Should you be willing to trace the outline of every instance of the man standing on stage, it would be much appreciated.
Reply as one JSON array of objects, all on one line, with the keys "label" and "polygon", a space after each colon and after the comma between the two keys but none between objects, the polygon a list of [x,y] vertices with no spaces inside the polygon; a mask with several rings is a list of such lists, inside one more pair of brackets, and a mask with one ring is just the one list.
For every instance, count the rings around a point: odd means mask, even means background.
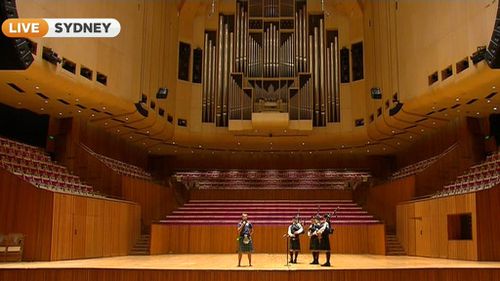
[{"label": "man standing on stage", "polygon": [[238,246],[239,244],[238,253],[238,267],[242,266],[241,265],[242,254],[247,252],[248,256],[249,266],[252,266],[251,261],[251,254],[253,251],[253,242],[251,236],[253,232],[253,226],[248,220],[248,216],[245,212],[242,215],[242,220],[238,224]]},{"label": "man standing on stage", "polygon": [[[298,254],[300,250],[300,241],[299,237],[303,232],[304,231],[303,227],[300,223],[298,217],[294,217],[292,221],[292,224],[288,227],[289,247],[290,259],[290,263],[297,263],[297,260]],[[294,256],[295,253],[295,258]]]},{"label": "man standing on stage", "polygon": [[319,264],[319,255],[320,243],[317,230],[318,231],[320,228],[319,216],[314,216],[312,217],[311,218],[311,223],[308,230],[308,236],[310,237],[310,241],[309,248],[311,252],[313,257],[313,261],[309,264]]},{"label": "man standing on stage", "polygon": [[320,236],[320,250],[325,252],[326,254],[326,262],[321,266],[330,266],[330,255],[331,257],[330,249],[331,251],[330,246],[329,235],[333,232],[330,223],[330,214],[325,214],[323,217],[320,229],[319,228],[318,233]]}]

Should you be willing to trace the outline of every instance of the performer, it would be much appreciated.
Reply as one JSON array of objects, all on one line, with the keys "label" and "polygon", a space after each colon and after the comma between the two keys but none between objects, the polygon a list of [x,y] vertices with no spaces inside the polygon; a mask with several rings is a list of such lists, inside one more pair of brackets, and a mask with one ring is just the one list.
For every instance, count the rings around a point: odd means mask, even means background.
[{"label": "performer", "polygon": [[[289,245],[290,263],[297,263],[297,260],[298,254],[300,250],[300,241],[299,237],[303,232],[304,231],[303,227],[300,223],[298,217],[294,217],[292,221],[292,223],[288,228]],[[295,258],[294,256],[295,253]]]},{"label": "performer", "polygon": [[238,255],[238,267],[242,266],[241,265],[242,254],[246,252],[248,256],[249,266],[252,266],[251,259],[251,254],[253,251],[253,242],[251,236],[253,232],[253,226],[248,220],[248,215],[243,212],[241,221],[238,224],[238,240],[239,244]]},{"label": "performer", "polygon": [[310,249],[312,254],[313,260],[310,264],[319,264],[319,252],[318,252],[320,244],[317,231],[319,230],[320,226],[319,221],[319,217],[317,216],[312,216],[311,219],[311,223],[308,230],[308,236],[310,237],[310,241],[309,248]]},{"label": "performer", "polygon": [[320,236],[320,250],[325,252],[326,256],[326,263],[322,264],[322,266],[330,266],[330,255],[331,257],[330,249],[330,245],[329,236],[333,231],[330,224],[330,214],[325,214],[322,220],[320,230],[319,228],[318,233]]}]

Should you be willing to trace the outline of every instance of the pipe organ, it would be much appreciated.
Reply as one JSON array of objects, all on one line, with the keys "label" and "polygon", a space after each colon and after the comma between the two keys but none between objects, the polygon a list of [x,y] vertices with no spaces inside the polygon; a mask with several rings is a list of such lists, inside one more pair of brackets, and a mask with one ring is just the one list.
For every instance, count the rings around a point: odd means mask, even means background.
[{"label": "pipe organ", "polygon": [[326,126],[327,123],[340,122],[340,94],[338,30],[326,30],[324,15],[312,15],[308,13],[306,0],[236,0],[235,15],[219,15],[218,29],[205,31],[202,98],[202,122],[214,123],[219,127],[227,127],[230,120],[251,120],[252,113],[269,112],[289,113],[289,120],[302,120],[311,121],[314,127]]}]

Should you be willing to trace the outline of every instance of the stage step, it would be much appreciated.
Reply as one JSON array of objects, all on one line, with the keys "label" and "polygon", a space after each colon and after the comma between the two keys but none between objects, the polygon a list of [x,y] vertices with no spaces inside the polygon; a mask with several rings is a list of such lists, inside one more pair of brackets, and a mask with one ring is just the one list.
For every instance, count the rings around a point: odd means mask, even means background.
[{"label": "stage step", "polygon": [[136,242],[136,243],[132,249],[129,253],[129,255],[150,255],[150,242],[151,238],[149,234],[143,234]]},{"label": "stage step", "polygon": [[388,233],[387,232],[385,242],[386,240],[386,255],[391,256],[398,256],[407,255],[397,238],[395,234],[392,234]]}]

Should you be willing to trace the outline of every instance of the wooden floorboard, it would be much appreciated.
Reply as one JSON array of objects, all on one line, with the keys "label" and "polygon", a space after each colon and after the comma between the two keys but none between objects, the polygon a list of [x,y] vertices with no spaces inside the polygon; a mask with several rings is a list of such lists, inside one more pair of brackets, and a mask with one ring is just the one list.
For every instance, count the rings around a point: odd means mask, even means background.
[{"label": "wooden floorboard", "polygon": [[202,281],[237,281],[241,280],[262,281],[300,281],[304,280],[325,281],[429,281],[468,281],[473,280],[500,281],[500,262],[477,262],[428,258],[399,256],[395,257],[371,255],[332,255],[332,267],[327,268],[309,265],[310,255],[299,256],[299,263],[286,267],[285,255],[267,254],[257,254],[253,256],[253,266],[248,268],[246,258],[243,256],[243,267],[237,267],[237,256],[228,254],[214,255],[206,255],[179,255],[133,256],[51,262],[29,262],[0,264],[0,281],[147,281],[189,281],[193,280]]}]

